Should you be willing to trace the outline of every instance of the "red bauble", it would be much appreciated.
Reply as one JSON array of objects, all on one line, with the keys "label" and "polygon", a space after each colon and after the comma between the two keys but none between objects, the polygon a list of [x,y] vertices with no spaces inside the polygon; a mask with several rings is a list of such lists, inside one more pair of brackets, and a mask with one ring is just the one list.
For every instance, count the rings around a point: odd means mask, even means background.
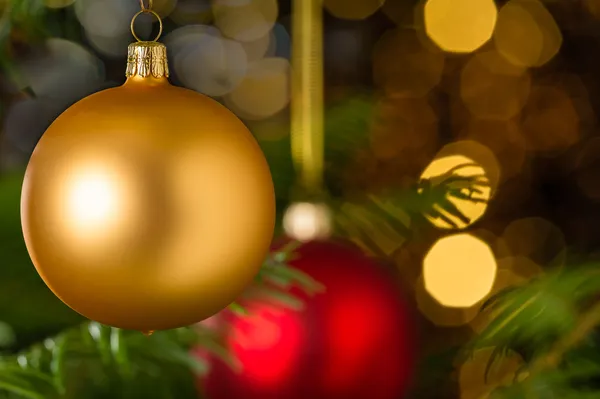
[{"label": "red bauble", "polygon": [[355,248],[335,243],[312,242],[300,247],[298,258],[291,263],[326,286],[327,292],[309,298],[302,292],[293,292],[305,301],[306,307],[301,311],[285,309],[272,304],[260,303],[247,304],[251,315],[233,317],[226,344],[242,365],[242,372],[236,372],[215,359],[211,372],[202,383],[208,399],[401,399],[409,382],[413,364],[414,336],[408,309],[390,275]]}]

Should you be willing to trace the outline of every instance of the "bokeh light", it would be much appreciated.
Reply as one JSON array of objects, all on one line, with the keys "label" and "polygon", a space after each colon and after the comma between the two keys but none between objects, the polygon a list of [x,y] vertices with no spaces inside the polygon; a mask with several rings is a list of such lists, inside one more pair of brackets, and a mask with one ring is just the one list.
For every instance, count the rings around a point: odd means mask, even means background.
[{"label": "bokeh light", "polygon": [[461,140],[446,145],[437,153],[436,158],[438,158],[455,155],[461,155],[473,160],[480,165],[485,171],[486,178],[491,189],[491,195],[493,196],[499,184],[501,176],[501,169],[494,153],[484,145],[478,142],[470,140]]},{"label": "bokeh light", "polygon": [[65,104],[83,97],[94,92],[104,84],[104,68],[100,60],[81,45],[64,39],[52,38],[46,41],[43,48],[21,64],[20,71],[29,86],[37,96],[59,100]]},{"label": "bokeh light", "polygon": [[[12,145],[26,154],[30,154],[45,130],[52,121],[64,110],[62,106],[54,101],[50,101],[38,98],[26,98],[13,104],[9,109],[6,117],[4,121],[4,134],[6,138]],[[32,119],[31,115],[37,116]]]},{"label": "bokeh light", "polygon": [[424,281],[422,275],[417,282],[415,288],[415,298],[418,308],[422,315],[435,325],[441,327],[459,327],[467,324],[477,316],[479,309],[477,305],[469,307],[447,307],[441,304],[426,290]]},{"label": "bokeh light", "polygon": [[473,115],[480,118],[495,119],[508,119],[518,114],[524,106],[530,93],[531,80],[528,73],[525,69],[512,65],[494,51],[490,51],[477,54],[471,58],[462,71],[460,92],[462,100]]},{"label": "bokeh light", "polygon": [[[152,5],[152,9],[159,14],[161,18],[165,18],[169,16],[175,9],[178,3],[178,0],[153,0]],[[195,1],[198,2],[198,0]]]},{"label": "bokeh light", "polygon": [[[127,56],[128,46],[132,41],[132,36],[129,31],[112,36],[102,36],[89,31],[85,31],[85,34],[91,46],[102,55],[112,58],[119,58],[121,59]],[[136,34],[141,38],[147,38],[151,35],[152,29],[152,20],[146,16],[140,16],[136,22]]]},{"label": "bokeh light", "polygon": [[[531,217],[513,221],[507,226],[502,235],[502,236],[514,257],[521,256],[527,258],[536,264],[546,265],[551,264],[556,266],[564,264],[566,253],[566,240],[564,234],[556,225],[545,219],[538,217]],[[524,269],[528,265],[515,266],[514,271],[519,274],[519,268]],[[529,268],[533,268],[530,264]]]},{"label": "bokeh light", "polygon": [[567,149],[579,140],[580,130],[580,117],[571,97],[565,90],[557,86],[543,85],[532,88],[528,102],[523,110],[522,129],[526,139],[528,149],[543,152],[555,152]]},{"label": "bokeh light", "polygon": [[485,298],[491,291],[495,281],[497,266],[495,258],[488,245],[483,241],[468,234],[458,234],[442,238],[435,243],[424,258],[423,265],[423,276],[425,288],[429,294],[441,304],[448,307],[468,308]]},{"label": "bokeh light", "polygon": [[337,18],[355,20],[365,19],[375,13],[387,0],[355,0],[351,1],[345,0],[323,0],[325,9]]},{"label": "bokeh light", "polygon": [[170,57],[175,58],[181,53],[183,52],[186,46],[192,45],[202,41],[206,35],[209,35],[218,38],[222,36],[219,30],[213,26],[200,24],[193,25],[189,25],[177,28],[168,34],[163,41],[168,48]]},{"label": "bokeh light", "polygon": [[600,3],[596,0],[583,0],[583,3],[585,7],[588,11],[590,13],[596,18],[600,19]]},{"label": "bokeh light", "polygon": [[[445,229],[457,228],[464,228],[474,223],[483,216],[487,208],[487,204],[493,195],[499,182],[500,172],[498,164],[493,153],[483,145],[472,141],[460,141],[446,146],[440,151],[421,175],[421,179],[429,179],[430,183],[436,185],[451,176],[473,177],[477,179],[470,188],[466,187],[461,189],[461,193],[471,198],[459,198],[448,193],[445,197],[447,201],[458,209],[469,221],[467,222],[449,212],[438,204],[433,206],[442,216],[434,216],[426,215],[429,221],[437,227]],[[447,222],[447,220],[453,221],[454,225]]]},{"label": "bokeh light", "polygon": [[378,104],[377,115],[377,122],[372,125],[370,140],[371,148],[376,158],[383,160],[389,160],[400,157],[407,161],[414,160],[420,162],[420,157],[425,157],[436,149],[437,141],[438,118],[437,114],[426,99],[390,98],[385,98]]},{"label": "bokeh light", "polygon": [[281,58],[265,58],[250,64],[246,75],[239,85],[230,93],[224,97],[225,103],[229,107],[239,116],[245,119],[254,120],[259,120],[272,116],[281,111],[287,106],[290,100],[290,64],[288,60]]},{"label": "bokeh light", "polygon": [[320,239],[327,239],[331,233],[332,228],[331,223],[331,213],[329,209],[326,205],[305,202],[292,204],[286,211],[283,221],[284,229],[288,236],[302,242]]},{"label": "bokeh light", "polygon": [[212,9],[215,18],[214,22],[224,35],[230,38],[240,41],[252,41],[257,40],[269,33],[275,24],[279,13],[277,0],[246,0],[242,1],[220,0],[214,0]]},{"label": "bokeh light", "polygon": [[426,32],[430,39],[442,49],[449,52],[464,53],[473,52],[490,40],[496,23],[497,15],[497,9],[493,0],[428,0],[424,8],[424,19]]},{"label": "bokeh light", "polygon": [[524,282],[540,276],[543,272],[543,268],[531,259],[525,256],[519,255],[517,256],[511,256],[501,259],[498,263],[498,267],[507,271],[509,271],[514,275],[516,280]]},{"label": "bokeh light", "polygon": [[119,36],[130,31],[130,22],[132,17],[139,9],[139,3],[135,1],[109,0],[77,0],[74,4],[75,13],[81,24],[85,30],[95,35],[107,37]]},{"label": "bokeh light", "polygon": [[444,68],[445,58],[444,54],[435,48],[424,45],[414,29],[394,29],[387,32],[380,38],[373,50],[373,73],[375,83],[392,96],[411,97],[423,97],[428,93],[440,82]]},{"label": "bokeh light", "polygon": [[241,44],[235,41],[222,37],[216,28],[203,25],[191,25],[175,30],[165,38],[165,43],[169,48],[173,60],[172,67],[178,79],[186,86],[204,94],[212,96],[222,96],[234,90],[243,80],[247,72],[248,65],[247,54]]},{"label": "bokeh light", "polygon": [[169,18],[179,25],[198,24],[206,24],[212,21],[213,19],[211,0],[177,0],[175,7],[169,15]]},{"label": "bokeh light", "polygon": [[397,24],[401,26],[408,23],[412,22],[415,13],[414,10],[414,6],[412,2],[402,1],[388,0],[382,5],[381,11],[391,20]]},{"label": "bokeh light", "polygon": [[540,1],[534,0],[511,0],[500,9],[496,29],[494,35],[494,42],[499,52],[508,60],[516,65],[527,67],[539,67],[550,61],[558,52],[562,44],[562,35],[553,17]]},{"label": "bokeh light", "polygon": [[[283,113],[279,113],[271,118],[255,121],[247,121],[246,123],[249,128],[257,139],[264,145],[268,142],[273,142],[274,145],[283,143],[279,140],[289,136],[290,132],[289,126],[290,122],[290,118],[289,114]],[[277,156],[282,157],[286,156],[286,154],[281,153]]]},{"label": "bokeh light", "polygon": [[502,120],[480,119],[472,118],[465,127],[459,134],[459,138],[475,141],[482,144],[491,150],[499,164],[502,174],[502,179],[507,179],[517,175],[523,172],[527,158],[526,143],[525,139],[518,124],[513,120]]},{"label": "bokeh light", "polygon": [[[460,191],[474,200],[479,200],[482,202],[478,202],[446,194],[446,199],[459,210],[461,214],[469,219],[469,222],[463,221],[459,217],[452,214],[436,203],[433,207],[443,216],[434,216],[426,215],[427,219],[437,227],[444,229],[450,229],[457,225],[460,228],[465,228],[476,221],[483,216],[487,207],[487,203],[491,196],[491,188],[488,186],[477,184],[470,188],[465,188]],[[421,176],[421,179],[437,180],[448,174],[451,176],[478,177],[485,179],[485,170],[472,159],[459,155],[454,155],[435,159],[425,170]],[[448,223],[446,219],[452,220],[453,224]]]},{"label": "bokeh light", "polygon": [[276,45],[275,38],[273,32],[271,32],[253,41],[245,42],[240,43],[246,53],[247,59],[249,62],[256,61],[262,59],[265,55],[274,56],[275,52]]}]

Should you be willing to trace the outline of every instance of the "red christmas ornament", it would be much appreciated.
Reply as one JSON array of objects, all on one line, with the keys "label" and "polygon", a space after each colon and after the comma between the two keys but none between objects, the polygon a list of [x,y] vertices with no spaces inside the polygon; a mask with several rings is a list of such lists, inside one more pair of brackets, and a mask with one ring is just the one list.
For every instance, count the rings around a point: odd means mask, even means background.
[{"label": "red christmas ornament", "polygon": [[408,309],[390,275],[355,248],[335,243],[313,242],[302,246],[292,265],[310,275],[326,287],[325,293],[310,297],[301,292],[292,292],[306,302],[305,310],[297,311],[266,303],[252,303],[247,305],[250,315],[232,317],[226,344],[240,362],[242,369],[237,372],[215,359],[211,373],[201,382],[208,399],[399,399],[405,391],[410,379],[413,363],[414,337]]}]

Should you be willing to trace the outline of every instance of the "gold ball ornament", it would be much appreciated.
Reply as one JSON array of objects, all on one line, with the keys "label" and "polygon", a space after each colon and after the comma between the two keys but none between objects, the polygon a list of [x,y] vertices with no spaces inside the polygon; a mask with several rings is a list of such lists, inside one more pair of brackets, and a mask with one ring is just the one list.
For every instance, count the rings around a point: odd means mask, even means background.
[{"label": "gold ball ornament", "polygon": [[31,157],[23,184],[21,210],[23,232],[29,253],[38,272],[50,289],[66,304],[85,317],[111,326],[142,331],[164,330],[193,324],[213,315],[231,303],[253,280],[268,252],[274,230],[275,208],[274,190],[269,168],[259,146],[243,123],[218,102],[193,91],[173,86],[169,83],[165,46],[155,42],[140,42],[130,45],[126,82],[123,86],[102,91],[81,100],[57,118],[40,140]]}]

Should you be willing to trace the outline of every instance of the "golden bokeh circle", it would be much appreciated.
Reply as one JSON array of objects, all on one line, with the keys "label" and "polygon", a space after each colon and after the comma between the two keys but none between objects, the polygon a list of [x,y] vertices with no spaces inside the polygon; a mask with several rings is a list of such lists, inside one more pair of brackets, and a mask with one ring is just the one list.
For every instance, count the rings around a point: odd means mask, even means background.
[{"label": "golden bokeh circle", "polygon": [[560,29],[552,16],[542,3],[536,0],[511,0],[503,6],[500,10],[494,36],[494,41],[497,49],[507,60],[516,65],[524,67],[538,67],[547,63],[558,53],[563,41]]},{"label": "golden bokeh circle", "polygon": [[422,275],[416,283],[415,290],[415,298],[418,308],[422,315],[435,325],[441,327],[459,327],[470,323],[477,315],[479,311],[478,306],[472,306],[467,308],[447,307],[441,304],[426,290]]},{"label": "golden bokeh circle", "polygon": [[458,136],[462,139],[471,140],[480,143],[491,150],[497,160],[502,173],[502,180],[504,181],[522,173],[526,166],[527,153],[526,149],[527,145],[525,139],[518,123],[512,120],[486,119],[472,118]]},{"label": "golden bokeh circle", "polygon": [[540,85],[532,89],[526,105],[523,110],[522,122],[521,126],[529,150],[552,153],[563,151],[578,142],[581,133],[580,124],[580,116],[573,100],[568,92],[559,86],[547,85]]},{"label": "golden bokeh circle", "polygon": [[470,53],[481,47],[492,37],[497,17],[497,9],[493,0],[427,0],[424,9],[424,17],[425,29],[430,39],[445,51],[459,53]]},{"label": "golden bokeh circle", "polygon": [[411,2],[388,0],[390,1],[385,1],[381,8],[381,10],[389,19],[395,23],[400,26],[406,24],[408,24],[413,21],[415,13],[415,6]]},{"label": "golden bokeh circle", "polygon": [[429,294],[444,306],[458,308],[469,308],[485,298],[492,290],[496,276],[497,266],[495,258],[487,243],[469,234],[457,234],[442,238],[433,245],[425,257],[423,263],[423,277],[425,288]]},{"label": "golden bokeh circle", "polygon": [[[452,229],[454,228],[463,229],[474,223],[483,216],[487,208],[487,201],[490,200],[492,192],[490,186],[476,184],[472,188],[479,191],[471,191],[471,188],[463,188],[460,192],[475,200],[480,200],[483,202],[472,201],[469,199],[459,198],[448,193],[444,198],[455,206],[461,214],[470,220],[467,222],[462,220],[448,211],[438,204],[434,204],[434,209],[444,216],[436,216],[426,215],[427,219],[434,225],[439,228],[446,229]],[[487,180],[486,171],[478,164],[473,160],[461,155],[451,155],[453,156],[439,157],[431,162],[421,175],[421,180],[433,180],[440,179],[449,172],[451,176],[475,177],[480,177]],[[448,223],[446,219],[452,220],[453,224]]]},{"label": "golden bokeh circle", "polygon": [[[462,187],[461,193],[471,198],[460,198],[449,193],[445,196],[446,200],[458,209],[462,215],[468,218],[468,222],[453,214],[436,203],[434,208],[443,216],[436,216],[426,215],[427,219],[438,228],[447,229],[457,228],[462,229],[471,225],[481,218],[487,209],[489,200],[493,197],[500,180],[500,169],[494,154],[486,147],[474,141],[466,140],[449,144],[442,148],[421,175],[421,180],[429,180],[432,185],[442,184],[449,177],[459,176],[477,179],[471,187]],[[448,223],[446,219],[451,220],[453,224]]]},{"label": "golden bokeh circle", "polygon": [[249,67],[246,75],[239,85],[231,92],[224,97],[225,102],[236,114],[244,119],[253,120],[261,120],[272,116],[283,110],[289,104],[290,98],[290,79],[291,67],[289,61],[283,58],[264,58],[253,63]]},{"label": "golden bokeh circle", "polygon": [[432,46],[428,47],[421,42],[415,29],[392,29],[383,34],[376,44],[373,50],[373,75],[375,83],[393,97],[406,97],[410,98],[423,97],[433,89],[441,80],[445,62],[445,57],[443,53]]},{"label": "golden bokeh circle", "polygon": [[[556,266],[564,264],[566,253],[566,239],[562,230],[550,221],[540,217],[530,217],[513,221],[506,227],[502,235],[512,254],[519,263],[515,263],[513,270],[518,274],[529,276],[535,275],[534,270],[538,270],[540,264],[544,265],[553,264]],[[530,265],[526,264],[529,262],[533,263]],[[530,269],[530,273],[525,271]]]},{"label": "golden bokeh circle", "polygon": [[530,93],[531,79],[527,70],[513,65],[507,61],[494,51],[489,51],[476,54],[470,59],[462,70],[460,91],[461,99],[473,115],[478,118],[507,120],[517,115],[524,107]]},{"label": "golden bokeh circle", "polygon": [[460,140],[446,145],[437,153],[436,158],[439,158],[451,156],[463,156],[474,161],[484,169],[491,191],[491,195],[493,196],[499,184],[501,176],[501,169],[494,153],[484,145],[479,142],[471,140]]},{"label": "golden bokeh circle", "polygon": [[384,160],[389,160],[402,158],[403,161],[415,160],[421,162],[421,157],[425,159],[428,155],[435,151],[438,140],[438,115],[425,98],[412,99],[406,98],[392,98],[386,97],[379,102],[376,112],[376,122],[372,124],[370,139],[370,147],[377,159]]},{"label": "golden bokeh circle", "polygon": [[214,1],[212,7],[215,26],[217,26],[225,36],[243,42],[254,41],[259,39],[270,32],[275,24],[279,13],[279,8],[277,0],[248,0],[241,2],[231,2],[221,0]]}]

